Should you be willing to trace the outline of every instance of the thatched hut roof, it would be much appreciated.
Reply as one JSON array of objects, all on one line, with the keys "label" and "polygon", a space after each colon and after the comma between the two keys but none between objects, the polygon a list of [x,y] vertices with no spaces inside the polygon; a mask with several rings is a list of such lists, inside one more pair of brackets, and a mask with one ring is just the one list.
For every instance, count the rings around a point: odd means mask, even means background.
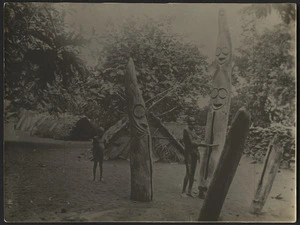
[{"label": "thatched hut roof", "polygon": [[171,140],[172,140],[179,150],[181,154],[184,154],[184,147],[179,141],[172,133],[163,123],[161,119],[157,117],[152,113],[149,113],[149,114],[156,123],[158,123],[161,127],[166,133]]},{"label": "thatched hut roof", "polygon": [[23,109],[18,117],[18,121],[16,125],[16,129],[24,131],[34,136],[49,138],[59,139],[64,140],[88,140],[97,134],[97,130],[90,120],[85,116],[76,116],[65,113],[56,115],[50,115],[49,113],[45,112],[42,113],[30,110]]}]

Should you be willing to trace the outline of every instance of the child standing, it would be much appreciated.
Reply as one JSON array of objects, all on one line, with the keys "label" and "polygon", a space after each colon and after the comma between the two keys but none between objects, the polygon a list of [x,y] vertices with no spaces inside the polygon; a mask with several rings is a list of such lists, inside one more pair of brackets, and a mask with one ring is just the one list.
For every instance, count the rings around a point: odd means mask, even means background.
[{"label": "child standing", "polygon": [[104,148],[104,144],[103,142],[98,140],[96,135],[94,138],[93,136],[93,149],[92,147],[93,159],[94,163],[93,170],[93,181],[95,181],[96,175],[97,164],[99,163],[100,175],[99,181],[103,181],[102,175],[103,171],[103,156]]}]

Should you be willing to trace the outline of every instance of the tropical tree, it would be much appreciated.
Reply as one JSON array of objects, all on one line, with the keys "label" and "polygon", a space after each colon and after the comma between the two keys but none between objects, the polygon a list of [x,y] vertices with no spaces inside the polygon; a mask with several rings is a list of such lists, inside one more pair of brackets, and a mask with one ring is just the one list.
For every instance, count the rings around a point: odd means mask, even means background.
[{"label": "tropical tree", "polygon": [[106,117],[119,118],[121,114],[126,114],[126,104],[124,92],[124,75],[126,66],[130,57],[132,57],[136,67],[138,80],[148,111],[151,111],[165,120],[175,120],[181,114],[187,114],[187,111],[194,111],[187,106],[192,105],[197,110],[197,96],[207,94],[209,89],[208,82],[208,77],[204,75],[207,65],[207,57],[201,53],[195,45],[182,41],[180,37],[172,31],[172,20],[159,21],[149,18],[131,18],[124,22],[119,28],[115,29],[110,28],[104,32],[105,36],[103,40],[103,49],[100,56],[97,74],[98,77],[94,84],[103,82],[101,87],[105,90],[104,98],[99,103],[99,105],[105,106]]},{"label": "tropical tree", "polygon": [[[68,93],[67,89],[71,87],[74,79],[86,79],[88,72],[79,56],[80,47],[84,45],[85,40],[80,33],[73,30],[64,23],[64,19],[65,11],[60,11],[51,4],[43,3],[6,3],[5,8],[4,33],[5,39],[5,97],[12,102],[11,106],[15,109],[22,108],[48,110],[50,106],[55,111],[66,111],[66,104],[64,104],[63,93],[57,93],[55,97],[50,92],[55,86],[56,92],[61,89]],[[56,102],[50,101],[54,98]]]},{"label": "tropical tree", "polygon": [[246,7],[241,10],[241,13],[248,14],[255,14],[255,18],[263,19],[270,15],[273,11],[280,15],[281,18],[284,23],[289,24],[295,21],[296,5],[291,3],[283,3],[281,4],[253,4],[250,6]]},{"label": "tropical tree", "polygon": [[[295,60],[294,37],[290,27],[285,22],[266,29],[260,34],[257,30],[256,23],[252,19],[244,28],[244,36],[243,43],[238,50],[238,54],[236,58],[237,73],[243,80],[238,91],[238,98],[249,106],[252,116],[254,125],[269,126],[274,123],[286,126],[295,126],[294,116],[295,106]],[[262,6],[253,5],[249,9],[265,9],[264,5]],[[275,9],[282,9],[276,5]]]}]

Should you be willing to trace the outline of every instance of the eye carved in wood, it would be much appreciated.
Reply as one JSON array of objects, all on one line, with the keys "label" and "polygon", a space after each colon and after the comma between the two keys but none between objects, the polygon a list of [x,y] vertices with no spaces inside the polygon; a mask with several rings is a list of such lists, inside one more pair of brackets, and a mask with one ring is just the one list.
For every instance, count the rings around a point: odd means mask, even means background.
[{"label": "eye carved in wood", "polygon": [[138,104],[134,106],[134,108],[133,112],[135,117],[139,119],[143,117],[144,115],[145,117],[145,108],[142,104]]},{"label": "eye carved in wood", "polygon": [[148,124],[146,118],[146,112],[145,107],[141,104],[136,104],[133,108],[132,116],[133,126],[135,133],[139,136],[137,137],[142,137],[148,134],[147,127],[148,129]]},{"label": "eye carved in wood", "polygon": [[224,88],[215,88],[211,91],[210,96],[212,100],[212,108],[215,110],[217,110],[221,108],[227,103],[228,99],[228,91]]},{"label": "eye carved in wood", "polygon": [[216,53],[217,61],[220,65],[222,65],[226,62],[229,57],[230,53],[230,48],[226,47],[219,47],[216,49]]}]

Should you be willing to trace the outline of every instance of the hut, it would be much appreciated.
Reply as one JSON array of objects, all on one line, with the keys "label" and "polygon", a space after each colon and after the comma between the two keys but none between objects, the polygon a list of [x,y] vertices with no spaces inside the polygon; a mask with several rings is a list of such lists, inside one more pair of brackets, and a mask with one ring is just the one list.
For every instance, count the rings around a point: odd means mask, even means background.
[{"label": "hut", "polygon": [[94,136],[98,134],[98,132],[96,126],[92,123],[90,119],[86,117],[82,117],[76,122],[75,126],[73,126],[70,132],[69,138],[70,140],[81,141],[85,141],[89,140]]},{"label": "hut", "polygon": [[28,110],[23,109],[19,114],[15,128],[16,130],[20,130],[28,133],[33,136],[36,136],[46,138],[51,138],[65,140],[83,141],[87,141],[94,136],[97,135],[97,129],[95,125],[85,116],[76,116],[65,113],[57,115],[51,115],[46,112],[41,113],[36,111]]},{"label": "hut", "polygon": [[[184,148],[179,139],[174,136],[158,117],[151,113],[148,113],[148,123],[149,123],[152,141],[152,155],[154,161],[171,162],[183,162],[184,158],[183,154]],[[104,153],[106,159],[115,159],[119,158],[124,159],[129,159],[130,139],[130,130],[128,117],[124,117],[106,131],[103,136],[103,139],[106,144],[106,148]]]}]

